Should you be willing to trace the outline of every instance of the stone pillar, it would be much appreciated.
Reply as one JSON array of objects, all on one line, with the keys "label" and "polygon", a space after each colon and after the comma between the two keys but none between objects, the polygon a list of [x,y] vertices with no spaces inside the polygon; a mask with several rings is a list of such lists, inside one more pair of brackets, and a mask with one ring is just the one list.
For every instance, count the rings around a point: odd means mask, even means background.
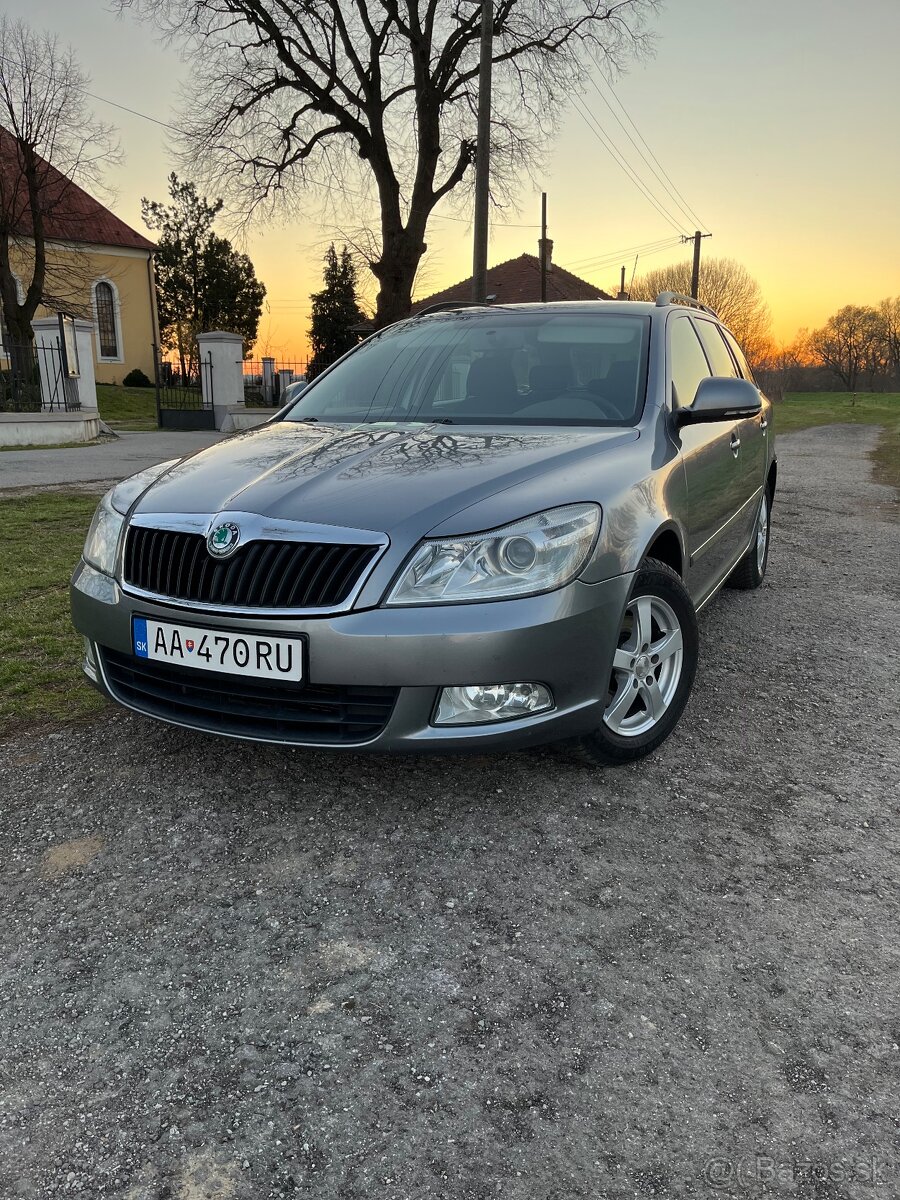
[{"label": "stone pillar", "polygon": [[243,340],[240,335],[219,331],[198,334],[197,339],[201,367],[200,371],[205,403],[209,403],[210,391],[215,418],[215,427],[220,430],[225,423],[230,408],[244,403],[243,380]]},{"label": "stone pillar", "polygon": [[262,365],[262,380],[263,400],[266,405],[270,405],[274,404],[275,398],[275,362],[274,358],[269,357],[265,357],[261,359]]},{"label": "stone pillar", "polygon": [[[63,390],[66,384],[61,374],[62,360],[60,341],[59,322],[57,317],[36,318],[32,323],[38,355],[43,410],[64,408]],[[90,321],[79,318],[75,319],[75,333],[78,356],[79,377],[70,380],[68,386],[77,392],[81,410],[89,415],[97,412],[97,400],[93,348],[93,327]]]}]

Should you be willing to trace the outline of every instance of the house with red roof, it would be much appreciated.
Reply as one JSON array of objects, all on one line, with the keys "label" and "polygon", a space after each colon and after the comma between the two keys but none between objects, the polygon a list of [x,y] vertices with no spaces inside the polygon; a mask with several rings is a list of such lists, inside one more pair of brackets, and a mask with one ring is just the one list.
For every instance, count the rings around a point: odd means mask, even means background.
[{"label": "house with red roof", "polygon": [[[491,303],[503,304],[541,302],[541,262],[538,256],[524,253],[517,257],[488,268],[486,293]],[[552,239],[546,239],[547,268],[546,277],[546,298],[547,302],[562,301],[578,301],[614,298],[597,286],[552,263]],[[471,277],[416,302],[411,309],[413,314],[433,305],[471,301]]]},{"label": "house with red roof", "polygon": [[[35,317],[51,316],[60,309],[92,321],[95,370],[97,383],[120,383],[129,372],[137,367],[152,379],[154,374],[153,345],[159,341],[153,266],[154,243],[122,221],[113,212],[49,164],[40,160],[43,202],[41,206],[48,263],[43,302]],[[15,204],[16,190],[26,193],[17,176],[20,170],[15,140],[0,126],[0,183],[5,191],[4,211],[16,214],[9,255],[21,298],[31,279],[34,259],[33,224],[27,203]],[[0,343],[6,334],[0,312]]]}]

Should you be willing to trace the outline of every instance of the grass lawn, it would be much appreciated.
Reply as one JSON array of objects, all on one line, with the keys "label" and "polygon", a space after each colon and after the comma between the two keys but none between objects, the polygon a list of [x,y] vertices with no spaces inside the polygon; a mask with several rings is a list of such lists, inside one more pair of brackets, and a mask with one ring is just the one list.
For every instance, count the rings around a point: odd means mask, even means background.
[{"label": "grass lawn", "polygon": [[82,640],[72,627],[69,615],[68,583],[99,496],[73,493],[49,493],[42,495],[0,500],[0,518],[4,534],[0,547],[0,735],[50,719],[76,719],[98,711],[105,703],[81,676]]},{"label": "grass lawn", "polygon": [[129,431],[141,431],[157,429],[157,418],[154,388],[128,388],[117,385],[98,384],[96,389],[98,401],[98,410],[101,417],[111,428]]},{"label": "grass lawn", "polygon": [[52,450],[74,448],[80,448],[97,445],[110,440],[107,436],[87,441],[77,441],[48,444],[31,444],[4,446],[0,446],[0,453],[9,452],[39,450]]},{"label": "grass lawn", "polygon": [[775,433],[787,433],[820,425],[839,423],[858,423],[882,425],[883,432],[873,456],[876,478],[883,483],[900,489],[900,393],[864,393],[821,392],[817,393],[788,393],[783,401],[775,406]]}]

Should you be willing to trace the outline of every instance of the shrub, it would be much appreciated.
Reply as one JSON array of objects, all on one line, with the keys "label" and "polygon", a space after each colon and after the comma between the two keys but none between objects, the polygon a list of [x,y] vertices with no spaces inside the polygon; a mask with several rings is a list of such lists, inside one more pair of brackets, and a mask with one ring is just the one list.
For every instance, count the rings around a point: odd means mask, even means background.
[{"label": "shrub", "polygon": [[148,388],[155,386],[142,370],[135,368],[126,375],[123,381],[123,386],[127,387]]}]

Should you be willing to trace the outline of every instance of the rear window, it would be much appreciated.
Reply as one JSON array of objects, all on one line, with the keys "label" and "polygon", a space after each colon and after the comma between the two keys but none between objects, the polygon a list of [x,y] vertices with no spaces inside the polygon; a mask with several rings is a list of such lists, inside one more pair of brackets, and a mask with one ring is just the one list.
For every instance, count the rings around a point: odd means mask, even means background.
[{"label": "rear window", "polygon": [[754,377],[745,357],[737,342],[727,329],[722,327],[718,327],[721,334],[731,349],[739,366],[741,373],[746,380],[755,383]]},{"label": "rear window", "polygon": [[738,371],[734,361],[716,325],[709,321],[697,320],[695,324],[703,346],[711,365],[713,376],[738,378]]},{"label": "rear window", "polygon": [[372,337],[335,368],[310,385],[283,419],[363,423],[391,421],[460,424],[570,425],[629,425],[640,419],[646,387],[649,316],[550,310],[519,312],[508,310],[463,310],[399,323]]}]

